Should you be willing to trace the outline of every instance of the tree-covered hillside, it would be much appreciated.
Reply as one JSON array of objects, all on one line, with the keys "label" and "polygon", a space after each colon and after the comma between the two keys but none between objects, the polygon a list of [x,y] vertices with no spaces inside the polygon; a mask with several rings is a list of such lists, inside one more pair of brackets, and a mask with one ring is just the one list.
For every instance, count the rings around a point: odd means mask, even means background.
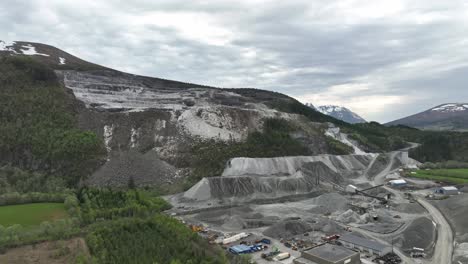
[{"label": "tree-covered hillside", "polygon": [[27,57],[18,57],[0,57],[0,119],[0,165],[12,165],[28,170],[41,171],[54,175],[59,175],[70,186],[74,186],[83,177],[95,169],[104,153],[103,143],[94,133],[80,130],[76,128],[76,117],[74,112],[72,98],[59,82],[53,70],[45,65]]}]

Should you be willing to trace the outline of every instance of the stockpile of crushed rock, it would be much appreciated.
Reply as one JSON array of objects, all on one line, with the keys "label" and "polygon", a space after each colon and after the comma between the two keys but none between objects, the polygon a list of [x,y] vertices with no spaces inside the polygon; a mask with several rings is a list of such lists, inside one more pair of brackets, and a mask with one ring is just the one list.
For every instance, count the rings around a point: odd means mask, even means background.
[{"label": "stockpile of crushed rock", "polygon": [[293,236],[300,235],[313,230],[312,226],[308,223],[302,220],[286,220],[277,223],[266,229],[263,233],[266,236],[278,239],[283,238],[288,238]]},{"label": "stockpile of crushed rock", "polygon": [[360,215],[353,211],[353,210],[350,209],[339,215],[336,219],[339,222],[347,224],[352,223],[360,224],[364,224],[368,222],[370,218],[369,214],[366,214]]},{"label": "stockpile of crushed rock", "polygon": [[312,208],[310,211],[311,213],[320,214],[330,213],[338,211],[343,211],[348,209],[349,207],[348,205],[349,201],[347,198],[337,193],[327,193],[311,200],[311,204],[315,205],[317,207]]}]

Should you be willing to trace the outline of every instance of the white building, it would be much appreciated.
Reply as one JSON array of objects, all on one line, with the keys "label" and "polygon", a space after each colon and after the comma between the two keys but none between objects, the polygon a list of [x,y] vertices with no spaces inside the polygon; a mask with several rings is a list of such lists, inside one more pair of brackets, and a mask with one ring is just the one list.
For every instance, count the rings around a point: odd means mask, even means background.
[{"label": "white building", "polygon": [[372,255],[384,256],[392,251],[391,246],[386,245],[376,241],[360,237],[350,234],[345,234],[339,238],[339,242],[341,242],[346,248],[358,250],[361,252],[366,252]]},{"label": "white building", "polygon": [[437,188],[437,192],[442,194],[449,195],[455,195],[459,194],[459,190],[456,187],[452,186],[444,186],[446,187],[442,187],[438,189]]},{"label": "white building", "polygon": [[394,180],[390,180],[389,182],[390,186],[395,187],[402,187],[407,185],[407,182],[405,180],[401,179],[398,179]]}]

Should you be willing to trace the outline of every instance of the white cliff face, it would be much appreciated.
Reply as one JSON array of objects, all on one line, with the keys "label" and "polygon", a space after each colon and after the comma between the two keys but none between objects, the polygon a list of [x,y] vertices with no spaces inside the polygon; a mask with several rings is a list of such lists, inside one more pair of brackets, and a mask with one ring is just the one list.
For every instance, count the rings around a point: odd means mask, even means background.
[{"label": "white cliff face", "polygon": [[[84,103],[86,107],[92,109],[122,113],[153,111],[161,111],[170,112],[172,117],[169,122],[177,126],[179,133],[195,138],[206,139],[212,139],[224,141],[239,141],[246,137],[251,130],[261,129],[262,119],[271,117],[294,118],[293,115],[279,112],[259,103],[254,104],[248,102],[244,103],[247,99],[238,94],[226,90],[200,87],[188,88],[182,88],[164,87],[164,83],[153,84],[151,81],[138,76],[112,73],[97,73],[66,71],[61,71],[66,87],[72,90],[76,98]],[[137,131],[132,131],[130,146],[135,148],[136,144],[135,140]],[[165,120],[155,124],[155,129],[162,129],[167,125]],[[155,141],[159,140],[155,136]]]},{"label": "white cliff face", "polygon": [[132,127],[131,129],[130,140],[130,148],[135,148],[137,146],[137,142],[139,135],[139,130]]},{"label": "white cliff face", "polygon": [[224,113],[220,108],[201,107],[203,108],[194,108],[184,111],[178,120],[181,128],[188,134],[205,139],[209,139],[214,138],[226,141],[229,140],[240,140],[247,130],[243,128],[236,127],[235,121],[233,119],[228,113]]},{"label": "white cliff face", "polygon": [[364,155],[366,152],[359,148],[359,147],[356,143],[351,141],[346,134],[340,132],[340,128],[338,127],[331,127],[327,129],[325,133],[326,136],[329,136],[353,148],[354,150],[354,154]]},{"label": "white cliff face", "polygon": [[100,109],[107,109],[111,110],[120,109],[124,111],[142,111],[152,109],[181,110],[184,106],[182,101],[187,95],[194,94],[200,89],[172,90],[174,91],[166,90],[150,89],[144,85],[139,81],[132,82],[130,78],[115,77],[111,77],[74,72],[64,72],[64,82],[66,87],[72,90],[77,99],[85,103],[87,107],[94,107]]},{"label": "white cliff face", "polygon": [[114,125],[113,124],[111,125],[105,125],[104,128],[104,132],[103,136],[105,145],[106,148],[108,153],[111,151],[110,143],[112,139],[114,129]]}]

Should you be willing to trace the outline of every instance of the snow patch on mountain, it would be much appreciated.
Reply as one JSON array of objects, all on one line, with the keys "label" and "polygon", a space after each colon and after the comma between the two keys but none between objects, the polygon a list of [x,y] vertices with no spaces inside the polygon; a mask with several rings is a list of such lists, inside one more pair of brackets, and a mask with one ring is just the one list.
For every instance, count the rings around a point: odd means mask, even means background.
[{"label": "snow patch on mountain", "polygon": [[62,57],[59,57],[59,64],[61,65],[65,65],[66,63],[66,59]]},{"label": "snow patch on mountain", "polygon": [[12,52],[16,53],[16,52],[13,48],[13,47],[15,44],[15,42],[11,42],[1,41],[0,39],[0,51],[5,51]]},{"label": "snow patch on mountain", "polygon": [[459,104],[451,103],[449,104],[445,104],[431,109],[431,111],[443,112],[447,113],[448,112],[455,112],[464,111],[468,110],[468,105],[464,104]]},{"label": "snow patch on mountain", "polygon": [[334,112],[339,112],[343,111],[344,108],[339,106],[327,105],[323,106],[321,106],[317,107],[317,110],[325,114],[330,114]]},{"label": "snow patch on mountain", "polygon": [[345,107],[332,105],[325,105],[323,106],[319,106],[315,108],[318,111],[324,114],[331,116],[349,123],[362,123],[366,122],[363,118],[358,115]]},{"label": "snow patch on mountain", "polygon": [[34,55],[47,56],[47,57],[51,55],[40,53],[38,53],[33,45],[29,44],[26,45],[22,45],[22,48],[20,49],[24,56],[25,55],[30,55],[30,56]]}]

